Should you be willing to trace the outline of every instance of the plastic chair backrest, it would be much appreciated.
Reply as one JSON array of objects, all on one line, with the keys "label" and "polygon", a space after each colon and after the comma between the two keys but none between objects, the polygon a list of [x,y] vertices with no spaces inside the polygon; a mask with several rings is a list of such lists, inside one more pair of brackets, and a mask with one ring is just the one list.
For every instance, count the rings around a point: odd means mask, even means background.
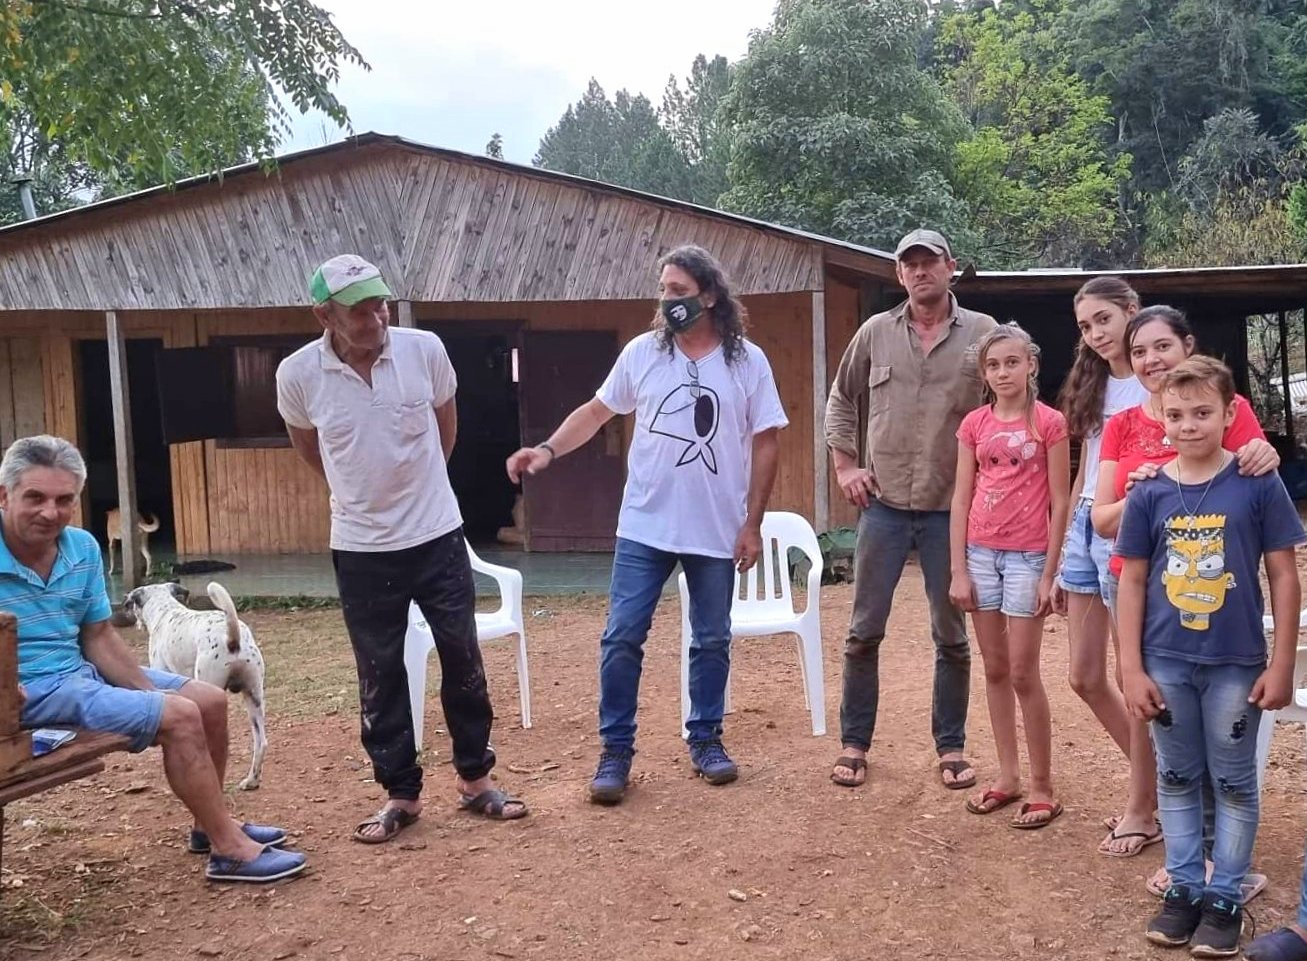
[{"label": "plastic chair backrest", "polygon": [[807,555],[819,582],[822,565],[822,556],[816,535],[804,517],[793,512],[766,512],[761,529],[763,545],[759,562],[745,574],[737,574],[734,605],[746,605],[758,609],[771,609],[793,615],[794,611],[791,587],[790,547],[799,548]]}]

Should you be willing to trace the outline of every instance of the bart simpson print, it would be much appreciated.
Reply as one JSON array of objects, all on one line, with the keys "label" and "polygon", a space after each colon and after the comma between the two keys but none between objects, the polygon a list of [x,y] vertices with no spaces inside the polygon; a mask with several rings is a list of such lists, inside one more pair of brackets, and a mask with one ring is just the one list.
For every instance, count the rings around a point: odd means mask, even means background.
[{"label": "bart simpson print", "polygon": [[1193,517],[1176,515],[1166,522],[1167,563],[1162,578],[1168,599],[1179,612],[1181,625],[1192,630],[1206,630],[1209,626],[1210,615],[1223,607],[1227,591],[1236,587],[1234,575],[1225,571],[1224,538],[1226,515],[1211,514]]}]

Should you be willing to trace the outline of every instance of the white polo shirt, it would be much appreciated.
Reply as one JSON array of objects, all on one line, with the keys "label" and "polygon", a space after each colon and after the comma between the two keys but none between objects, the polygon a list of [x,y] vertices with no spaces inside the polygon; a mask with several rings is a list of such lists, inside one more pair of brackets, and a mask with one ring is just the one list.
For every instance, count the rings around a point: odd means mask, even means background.
[{"label": "white polo shirt", "polygon": [[280,363],[276,376],[279,413],[290,427],[317,430],[321,455],[331,495],[331,547],[337,550],[371,552],[399,550],[422,544],[457,529],[463,522],[449,480],[434,410],[455,396],[457,378],[441,340],[429,331],[391,327],[381,353],[372,369],[372,387],[333,352],[328,333],[296,351]]}]

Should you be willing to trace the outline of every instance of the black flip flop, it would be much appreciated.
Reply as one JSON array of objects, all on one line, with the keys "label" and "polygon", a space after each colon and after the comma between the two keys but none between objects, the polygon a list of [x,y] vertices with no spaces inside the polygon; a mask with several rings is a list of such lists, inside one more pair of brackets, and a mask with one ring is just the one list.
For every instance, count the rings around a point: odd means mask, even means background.
[{"label": "black flip flop", "polygon": [[[497,789],[488,789],[475,796],[460,794],[459,809],[494,820],[512,820],[527,816],[529,810],[521,800],[510,796],[507,792]],[[518,813],[505,813],[505,808],[510,804],[522,805]]]},{"label": "black flip flop", "polygon": [[865,776],[860,780],[855,780],[858,772],[866,770],[867,766],[865,758],[841,756],[834,762],[833,767],[846,767],[853,771],[854,779],[838,777],[832,769],[830,778],[836,785],[852,788],[863,786],[866,782]]},{"label": "black flip flop", "polygon": [[[964,759],[955,760],[940,760],[936,763],[940,774],[947,770],[956,779],[951,782],[945,782],[941,779],[943,786],[951,790],[960,790],[973,787],[977,780],[973,765]],[[963,780],[957,780],[959,774],[964,771],[970,771],[972,776]]]},{"label": "black flip flop", "polygon": [[[383,809],[357,825],[351,837],[354,841],[367,844],[379,844],[388,842],[419,819],[419,815],[394,806]],[[382,835],[372,835],[363,833],[364,829],[373,825],[380,825],[383,829]]]}]

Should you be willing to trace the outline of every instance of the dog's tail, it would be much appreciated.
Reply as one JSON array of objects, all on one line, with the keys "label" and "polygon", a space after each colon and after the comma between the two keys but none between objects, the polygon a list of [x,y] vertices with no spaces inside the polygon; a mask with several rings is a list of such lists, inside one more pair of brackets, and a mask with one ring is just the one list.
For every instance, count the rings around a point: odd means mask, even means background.
[{"label": "dog's tail", "polygon": [[214,605],[225,615],[227,630],[227,650],[232,653],[238,652],[240,648],[240,622],[233,601],[226,589],[217,582],[210,582],[207,587],[207,593]]},{"label": "dog's tail", "polygon": [[[156,531],[160,528],[160,522],[157,516],[143,512],[138,519],[138,529],[149,534]],[[145,520],[146,516],[150,518],[148,524]]]}]

